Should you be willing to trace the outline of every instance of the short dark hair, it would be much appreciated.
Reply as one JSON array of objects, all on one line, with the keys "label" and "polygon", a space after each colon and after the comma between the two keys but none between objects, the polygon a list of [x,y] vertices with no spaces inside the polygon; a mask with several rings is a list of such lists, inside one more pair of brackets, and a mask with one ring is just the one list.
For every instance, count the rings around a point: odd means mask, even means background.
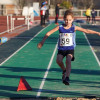
[{"label": "short dark hair", "polygon": [[66,10],[64,14],[64,19],[65,19],[67,15],[71,15],[74,19],[74,15],[72,11],[70,10]]}]

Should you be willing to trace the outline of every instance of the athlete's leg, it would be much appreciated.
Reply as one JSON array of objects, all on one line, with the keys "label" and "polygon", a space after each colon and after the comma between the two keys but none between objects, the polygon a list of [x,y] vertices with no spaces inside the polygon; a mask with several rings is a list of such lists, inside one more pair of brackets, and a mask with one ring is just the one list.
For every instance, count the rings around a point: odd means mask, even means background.
[{"label": "athlete's leg", "polygon": [[89,24],[91,19],[89,15]]},{"label": "athlete's leg", "polygon": [[92,24],[94,24],[94,20],[92,16]]},{"label": "athlete's leg", "polygon": [[55,24],[59,23],[58,22],[58,19],[59,15],[57,14],[55,18]]},{"label": "athlete's leg", "polygon": [[86,20],[88,24],[88,22],[88,16],[86,16],[87,18]]},{"label": "athlete's leg", "polygon": [[96,24],[96,22],[95,17],[93,18],[94,24]]},{"label": "athlete's leg", "polygon": [[57,63],[63,71],[66,70],[66,69],[63,62],[63,55],[59,54],[58,53],[56,61]]},{"label": "athlete's leg", "polygon": [[73,56],[70,54],[69,53],[66,57],[66,76],[69,77],[70,76],[71,68],[71,61]]},{"label": "athlete's leg", "polygon": [[73,56],[70,54],[69,53],[66,57],[66,71],[63,75],[63,76],[62,80],[63,78],[63,82],[65,85],[69,85],[69,80],[70,82],[69,78],[71,70],[71,61]]}]

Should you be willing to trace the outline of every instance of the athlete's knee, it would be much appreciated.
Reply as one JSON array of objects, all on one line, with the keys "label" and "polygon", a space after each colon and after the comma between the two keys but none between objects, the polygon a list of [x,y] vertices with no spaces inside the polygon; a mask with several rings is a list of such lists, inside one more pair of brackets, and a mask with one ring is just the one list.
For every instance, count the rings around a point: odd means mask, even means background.
[{"label": "athlete's knee", "polygon": [[62,60],[60,59],[56,59],[56,63],[59,64],[63,63],[62,62]]},{"label": "athlete's knee", "polygon": [[66,63],[71,62],[71,60],[73,56],[70,54],[69,53],[66,57]]}]

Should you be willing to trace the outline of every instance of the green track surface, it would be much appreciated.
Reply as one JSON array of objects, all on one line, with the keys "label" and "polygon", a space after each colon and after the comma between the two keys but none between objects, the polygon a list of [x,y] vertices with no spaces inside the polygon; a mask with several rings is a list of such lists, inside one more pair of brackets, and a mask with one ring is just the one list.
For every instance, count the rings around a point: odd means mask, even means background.
[{"label": "green track surface", "polygon": [[[58,32],[56,32],[49,37],[46,41],[44,45],[40,50],[38,49],[37,48],[37,43],[39,43],[42,39],[46,32],[47,32],[56,26],[53,23],[46,28],[38,35],[33,39],[23,48],[18,52],[11,58],[1,66],[0,67],[0,98],[17,98],[36,97],[40,86],[49,63],[54,50],[58,39]],[[69,86],[67,86],[63,84],[61,79],[62,77],[62,72],[58,65],[57,66],[56,61],[57,49],[53,61],[46,79],[42,90],[40,96],[41,97],[78,97],[91,96],[95,96],[99,97],[100,95],[100,68],[88,44],[82,32],[76,32],[77,34],[76,38],[77,46],[75,50],[75,60],[76,61],[72,62],[72,69],[70,79],[71,81]],[[21,91],[17,92],[17,89],[19,82],[21,76],[25,76],[24,77],[32,88],[32,91]],[[65,63],[65,58],[64,61]]]}]

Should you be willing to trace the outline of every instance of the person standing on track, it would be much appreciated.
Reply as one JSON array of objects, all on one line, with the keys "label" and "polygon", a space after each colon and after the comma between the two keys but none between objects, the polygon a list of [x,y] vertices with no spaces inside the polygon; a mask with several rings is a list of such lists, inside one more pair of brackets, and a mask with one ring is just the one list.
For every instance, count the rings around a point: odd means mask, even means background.
[{"label": "person standing on track", "polygon": [[91,12],[92,18],[92,25],[95,25],[96,23],[95,19],[96,13],[94,7]]},{"label": "person standing on track", "polygon": [[46,11],[45,18],[48,23],[49,21],[49,5],[46,5],[47,10]]},{"label": "person standing on track", "polygon": [[56,15],[55,20],[55,24],[58,25],[59,12],[60,7],[59,9],[60,4],[59,3],[56,5],[55,12]]},{"label": "person standing on track", "polygon": [[87,22],[89,25],[90,21],[91,13],[91,9],[89,7],[86,11]]},{"label": "person standing on track", "polygon": [[47,10],[46,6],[47,2],[42,2],[41,9],[40,9],[41,21],[41,26],[44,27],[45,27],[45,22],[46,10]]},{"label": "person standing on track", "polygon": [[[69,85],[69,81],[70,81],[69,79],[71,71],[71,61],[74,61],[75,57],[74,56],[74,51],[76,44],[75,40],[76,32],[77,31],[81,31],[85,33],[92,34],[96,34],[100,36],[100,33],[92,30],[86,29],[79,27],[74,24],[73,25],[74,17],[73,12],[69,10],[67,10],[64,14],[64,21],[65,23],[60,25],[48,32],[46,34],[40,43],[38,43],[37,47],[40,49],[43,45],[45,41],[50,35],[59,30],[59,35],[58,48],[58,52],[56,61],[58,65],[59,65],[63,72],[62,73],[62,81],[65,85]],[[66,62],[65,64],[67,65],[64,65],[63,60],[65,56],[66,58]]]}]

